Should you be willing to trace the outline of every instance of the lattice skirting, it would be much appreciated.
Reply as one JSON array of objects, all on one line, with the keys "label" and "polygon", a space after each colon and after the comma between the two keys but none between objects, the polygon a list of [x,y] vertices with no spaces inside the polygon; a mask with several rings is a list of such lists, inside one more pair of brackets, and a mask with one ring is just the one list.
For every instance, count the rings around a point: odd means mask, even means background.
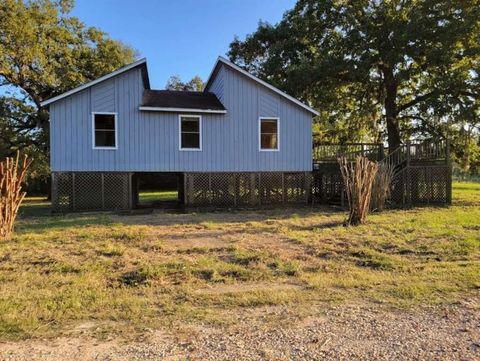
[{"label": "lattice skirting", "polygon": [[[313,172],[229,172],[205,173],[184,173],[184,187],[178,191],[184,194],[184,201],[186,206],[245,207],[290,204],[345,204],[343,184],[338,166],[323,165]],[[120,210],[131,209],[133,201],[132,186],[132,173],[126,172],[52,172],[52,207],[54,211],[61,212],[96,210]],[[433,166],[410,166],[399,172],[394,179],[392,195],[387,205],[397,207],[432,204],[451,204],[451,166],[435,165]]]},{"label": "lattice skirting", "polygon": [[52,172],[52,207],[54,211],[61,212],[96,210],[122,210],[131,208],[131,173],[121,172]]},{"label": "lattice skirting", "polygon": [[393,182],[393,186],[392,195],[390,201],[390,206],[426,205],[431,204],[451,204],[451,198],[452,180],[451,176],[452,172],[451,166],[447,165],[435,165],[431,166],[411,166],[404,169],[397,174]]},{"label": "lattice skirting", "polygon": [[313,171],[312,196],[312,202],[316,204],[336,204],[345,205],[344,188],[342,177],[338,164],[323,164]]},{"label": "lattice skirting", "polygon": [[233,207],[287,204],[306,204],[310,201],[311,178],[311,172],[220,172],[218,173],[186,173],[184,178],[185,192],[185,204],[191,206],[208,206]]},{"label": "lattice skirting", "polygon": [[[394,207],[399,207],[434,204],[451,204],[451,189],[452,185],[451,174],[451,166],[447,165],[429,165],[425,166],[410,166],[403,169],[396,175],[393,181],[391,198],[387,202],[387,206]],[[312,202],[319,204],[339,204],[343,206],[347,206],[344,192],[344,186],[339,167],[335,164],[322,164],[313,172],[312,195]]]}]

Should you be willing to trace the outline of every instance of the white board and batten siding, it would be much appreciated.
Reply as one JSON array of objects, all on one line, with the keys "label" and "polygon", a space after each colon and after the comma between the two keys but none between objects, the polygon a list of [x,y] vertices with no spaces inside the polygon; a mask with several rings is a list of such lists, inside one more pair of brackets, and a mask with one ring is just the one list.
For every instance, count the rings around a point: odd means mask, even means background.
[{"label": "white board and batten siding", "polygon": [[[122,171],[187,172],[285,171],[312,171],[312,114],[287,99],[230,68],[222,64],[208,90],[215,93],[227,110],[227,114],[202,114],[202,151],[179,151],[179,113],[139,111],[143,89],[141,69],[135,68],[50,104],[51,167],[53,172],[70,171]],[[93,149],[92,112],[117,112],[117,150]],[[259,117],[278,117],[280,128],[280,151],[259,152]]]}]

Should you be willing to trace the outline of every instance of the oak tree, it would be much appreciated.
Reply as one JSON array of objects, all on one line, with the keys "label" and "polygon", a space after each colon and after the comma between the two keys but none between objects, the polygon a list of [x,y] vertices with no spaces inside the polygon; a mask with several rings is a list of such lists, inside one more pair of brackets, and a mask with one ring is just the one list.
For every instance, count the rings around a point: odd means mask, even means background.
[{"label": "oak tree", "polygon": [[[320,121],[343,128],[377,140],[385,133],[390,147],[395,149],[426,120],[422,115],[434,113],[443,120],[453,111],[452,104],[463,98],[463,102],[474,102],[479,96],[478,70],[479,66],[480,2],[476,0],[362,0],[350,1],[328,0],[299,0],[293,9],[285,13],[279,24],[260,23],[257,30],[242,40],[237,38],[230,44],[229,57],[233,61],[291,94],[309,102],[321,112]],[[439,106],[440,99],[450,102]]]}]

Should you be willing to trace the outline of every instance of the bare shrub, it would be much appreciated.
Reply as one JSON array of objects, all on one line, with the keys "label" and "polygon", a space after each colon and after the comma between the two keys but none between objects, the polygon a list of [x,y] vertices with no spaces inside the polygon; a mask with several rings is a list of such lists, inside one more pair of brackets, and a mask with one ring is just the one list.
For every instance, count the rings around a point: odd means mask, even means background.
[{"label": "bare shrub", "polygon": [[390,197],[392,189],[392,183],[394,176],[394,168],[392,165],[385,163],[380,163],[377,171],[373,185],[372,192],[371,206],[371,210],[382,211],[384,208],[387,199]]},{"label": "bare shrub", "polygon": [[22,187],[22,183],[25,177],[27,170],[31,163],[28,159],[27,155],[25,155],[22,162],[20,162],[20,154],[18,151],[15,158],[8,157],[0,163],[0,240],[9,239],[13,231],[14,222],[18,212],[19,207],[26,193],[21,191]]},{"label": "bare shrub", "polygon": [[344,225],[356,225],[364,223],[370,209],[371,193],[377,170],[378,164],[367,159],[369,158],[358,156],[354,162],[350,162],[346,157],[342,157],[338,158],[343,180],[345,186],[349,208],[349,216]]}]

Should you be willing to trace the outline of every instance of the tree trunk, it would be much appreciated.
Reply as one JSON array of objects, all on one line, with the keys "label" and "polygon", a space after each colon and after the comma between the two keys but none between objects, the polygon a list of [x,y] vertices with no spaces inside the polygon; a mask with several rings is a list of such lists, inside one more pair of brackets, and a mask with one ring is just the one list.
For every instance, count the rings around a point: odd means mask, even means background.
[{"label": "tree trunk", "polygon": [[384,77],[386,94],[385,101],[385,108],[387,131],[388,139],[389,151],[393,151],[401,145],[401,141],[400,132],[398,121],[397,100],[397,84],[393,74],[392,70],[388,68],[383,68]]}]

